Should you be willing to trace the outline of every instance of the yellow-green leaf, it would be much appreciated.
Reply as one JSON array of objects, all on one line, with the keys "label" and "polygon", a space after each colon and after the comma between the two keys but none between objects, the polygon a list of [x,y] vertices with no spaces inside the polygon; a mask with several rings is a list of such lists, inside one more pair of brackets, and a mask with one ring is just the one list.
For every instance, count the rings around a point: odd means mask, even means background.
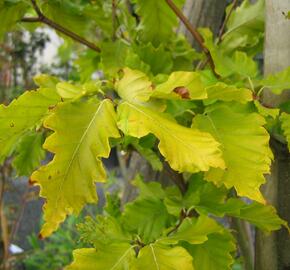
[{"label": "yellow-green leaf", "polygon": [[253,96],[250,90],[245,88],[237,88],[236,86],[232,85],[228,85],[224,83],[220,82],[217,83],[206,88],[206,90],[208,94],[208,99],[213,100],[234,101],[245,103],[253,100]]},{"label": "yellow-green leaf", "polygon": [[50,107],[56,105],[60,100],[60,98],[55,91],[55,90],[47,88],[42,88],[36,91],[28,91],[26,92],[18,98],[12,101],[8,106],[2,105],[0,107],[0,162],[3,162],[4,159],[11,154],[15,147],[17,143],[25,133],[26,131],[31,129],[40,124],[43,119],[48,115]]},{"label": "yellow-green leaf", "polygon": [[282,91],[290,88],[290,67],[286,68],[286,69],[276,73],[268,75],[267,77],[260,81],[258,82],[262,85],[267,88],[271,89],[272,92],[278,95],[282,93]]},{"label": "yellow-green leaf", "polygon": [[232,236],[229,232],[225,231],[222,233],[218,233],[210,234],[207,241],[201,244],[197,245],[191,245],[186,243],[184,246],[187,250],[194,258],[193,263],[196,269],[205,270],[228,270],[232,269],[231,266],[234,262],[234,260],[231,253],[235,251],[235,245],[234,240]]},{"label": "yellow-green leaf", "polygon": [[45,223],[40,234],[44,237],[49,235],[56,230],[60,223],[65,219],[66,215],[73,213],[79,213],[85,203],[93,203],[97,201],[95,182],[97,181],[101,182],[105,180],[105,172],[100,159],[108,157],[110,151],[109,138],[111,137],[118,138],[119,134],[116,124],[116,118],[114,108],[110,100],[105,100],[101,102],[93,99],[86,102],[63,103],[56,110],[45,122],[46,127],[55,131],[45,142],[44,147],[49,151],[55,153],[54,159],[48,164],[42,167],[31,175],[31,180],[36,182],[41,188],[40,196],[46,198],[46,203],[44,207],[44,217]]},{"label": "yellow-green leaf", "polygon": [[194,270],[192,263],[192,258],[186,250],[180,246],[171,248],[157,244],[150,244],[140,250],[139,254],[135,263],[132,268],[132,270],[143,270],[147,269],[156,270]]},{"label": "yellow-green leaf", "polygon": [[170,245],[171,244],[178,244],[179,241],[185,241],[191,244],[200,244],[208,240],[208,235],[217,232],[221,232],[222,228],[216,221],[202,214],[198,219],[194,218],[188,218],[184,219],[181,225],[176,232],[172,234],[165,238],[158,240],[159,243]]},{"label": "yellow-green leaf", "polygon": [[224,184],[228,189],[234,186],[240,196],[245,196],[254,200],[264,203],[264,199],[259,189],[261,185],[265,182],[264,174],[269,173],[272,155],[269,145],[269,135],[263,126],[265,122],[264,118],[255,113],[237,113],[228,107],[224,105],[214,109],[206,114],[197,116],[194,121],[193,127],[198,128],[203,131],[211,133],[222,145],[223,155],[227,168],[225,171],[217,168],[212,168],[205,176],[206,179],[220,185]]},{"label": "yellow-green leaf", "polygon": [[120,270],[131,269],[130,265],[134,258],[135,253],[133,247],[128,244],[122,243],[112,244],[107,246],[103,246],[101,250],[96,250],[92,248],[86,248],[78,249],[73,252],[74,259],[73,263],[69,266],[64,269],[69,270]]},{"label": "yellow-green leaf", "polygon": [[[165,82],[157,85],[153,92],[152,97],[170,99],[179,99],[185,96],[188,99],[198,100],[207,98],[207,93],[203,84],[201,78],[199,74],[195,72],[189,72],[177,71],[173,72]],[[179,93],[179,90],[181,90],[184,92]]]},{"label": "yellow-green leaf", "polygon": [[136,103],[148,101],[152,93],[152,84],[146,75],[142,72],[137,70],[133,70],[128,68],[123,68],[124,76],[118,81],[117,81],[115,86],[118,93],[121,98],[127,101],[134,103]]},{"label": "yellow-green leaf", "polygon": [[198,129],[191,129],[180,125],[170,119],[166,115],[154,111],[149,108],[127,102],[124,102],[118,106],[118,127],[127,135],[139,138],[151,133],[153,133],[160,141],[158,146],[161,153],[166,159],[174,170],[182,172],[189,171],[187,172],[207,171],[211,167],[215,167],[224,168],[224,162],[221,156],[221,152],[219,148],[219,143],[208,133],[199,131]]}]

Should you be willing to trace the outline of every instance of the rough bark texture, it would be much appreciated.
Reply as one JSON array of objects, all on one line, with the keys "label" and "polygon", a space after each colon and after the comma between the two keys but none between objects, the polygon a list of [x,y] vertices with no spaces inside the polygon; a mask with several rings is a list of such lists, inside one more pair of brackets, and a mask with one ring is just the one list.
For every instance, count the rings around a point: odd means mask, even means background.
[{"label": "rough bark texture", "polygon": [[[290,65],[290,22],[286,20],[282,13],[290,9],[290,0],[266,0],[266,27],[265,54],[265,62],[264,71],[265,75],[281,71]],[[286,146],[272,139],[271,144],[275,157],[275,161],[272,166],[272,172],[269,177],[268,182],[264,187],[264,193],[268,202],[276,206],[281,217],[290,222],[290,156]],[[257,231],[256,240],[256,270],[290,270],[290,240],[288,232],[283,229],[277,233],[266,236]],[[290,98],[289,92],[285,92],[279,96],[274,95],[269,91],[264,91],[263,102],[270,106],[276,106]]]},{"label": "rough bark texture", "polygon": [[[226,0],[187,0],[184,7],[184,12],[185,16],[189,19],[192,25],[197,28],[200,27],[208,27],[212,30],[215,35],[217,35],[224,18],[225,9],[227,2]],[[181,25],[179,31],[184,34],[193,45],[193,47],[198,48],[198,46],[191,35],[186,29],[183,24]]]}]

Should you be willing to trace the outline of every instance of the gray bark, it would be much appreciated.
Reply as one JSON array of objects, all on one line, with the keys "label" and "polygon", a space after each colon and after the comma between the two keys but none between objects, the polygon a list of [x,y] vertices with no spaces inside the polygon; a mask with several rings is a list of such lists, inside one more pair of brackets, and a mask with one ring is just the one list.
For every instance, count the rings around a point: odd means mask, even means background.
[{"label": "gray bark", "polygon": [[[266,20],[265,59],[264,71],[265,75],[278,72],[290,66],[290,22],[286,20],[282,13],[290,10],[290,0],[266,0]],[[267,183],[264,187],[264,194],[267,201],[277,207],[279,215],[290,223],[290,156],[286,145],[279,142],[272,138],[271,143],[275,158],[275,160],[272,165],[272,171]],[[290,269],[290,241],[289,234],[284,228],[278,232],[267,236],[258,231],[256,235],[256,261],[255,265],[257,270],[285,270]],[[289,92],[285,91],[281,96],[273,95],[270,91],[266,90],[263,95],[263,103],[272,107],[277,106],[290,98]]]},{"label": "gray bark", "polygon": [[[221,25],[222,24],[225,12],[225,9],[227,2],[226,0],[187,0],[184,7],[184,12],[185,16],[189,19],[192,25],[197,28],[200,27],[209,27],[216,37],[218,33]],[[193,46],[194,47],[199,49],[198,45],[190,34],[183,25],[181,25],[179,31],[185,35]]]}]

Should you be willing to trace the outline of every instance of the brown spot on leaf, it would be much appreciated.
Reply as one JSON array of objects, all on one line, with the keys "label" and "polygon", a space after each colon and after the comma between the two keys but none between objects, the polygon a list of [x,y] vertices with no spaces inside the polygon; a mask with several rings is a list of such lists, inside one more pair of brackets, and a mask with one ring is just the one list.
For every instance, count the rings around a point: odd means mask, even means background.
[{"label": "brown spot on leaf", "polygon": [[29,184],[29,185],[33,186],[36,182],[37,181],[33,181],[30,177],[28,182]]},{"label": "brown spot on leaf", "polygon": [[52,177],[50,174],[48,177],[48,179],[49,181]]},{"label": "brown spot on leaf", "polygon": [[190,96],[189,91],[186,87],[180,86],[182,87],[176,87],[173,91],[179,95],[184,99],[190,99]]}]

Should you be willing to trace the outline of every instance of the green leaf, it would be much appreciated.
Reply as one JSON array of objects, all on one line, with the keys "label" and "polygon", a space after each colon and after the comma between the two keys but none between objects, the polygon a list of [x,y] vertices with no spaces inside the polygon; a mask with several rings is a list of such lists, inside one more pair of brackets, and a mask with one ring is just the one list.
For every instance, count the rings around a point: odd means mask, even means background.
[{"label": "green leaf", "polygon": [[272,92],[278,95],[282,93],[282,91],[290,88],[290,67],[288,67],[288,68],[280,72],[278,72],[274,74],[268,75],[267,77],[260,81],[258,83],[266,88],[272,89],[271,90]]},{"label": "green leaf", "polygon": [[243,103],[245,103],[253,100],[253,96],[251,91],[249,89],[243,88],[237,88],[236,86],[232,85],[228,85],[224,83],[220,82],[217,83],[208,87],[206,87],[206,90],[208,95],[208,99],[213,100],[231,101],[235,101]]},{"label": "green leaf", "polygon": [[[203,99],[207,98],[207,93],[203,85],[199,74],[195,72],[189,72],[178,71],[171,73],[167,81],[161,84],[157,85],[153,92],[152,96],[157,98],[161,98],[168,99],[168,98],[177,99],[184,98],[197,100],[199,99]],[[178,93],[181,88],[183,92]]]},{"label": "green leaf", "polygon": [[241,208],[238,214],[237,213],[229,214],[231,215],[247,221],[253,224],[259,228],[264,231],[269,232],[280,229],[282,224],[283,225],[289,229],[287,223],[278,216],[274,207],[269,205],[265,205],[254,202],[248,205],[244,204]]},{"label": "green leaf", "polygon": [[212,181],[218,185],[224,184],[228,189],[234,186],[240,196],[244,196],[263,203],[264,199],[259,189],[261,185],[265,182],[264,174],[269,173],[270,169],[271,160],[273,156],[269,147],[269,135],[264,128],[265,120],[259,115],[255,113],[238,113],[224,105],[222,105],[214,109],[210,110],[204,115],[198,115],[194,120],[193,126],[211,134],[222,144],[223,154],[227,169],[223,170],[216,168],[212,168],[206,173],[205,177],[208,181]]},{"label": "green leaf", "polygon": [[194,258],[193,263],[195,269],[210,270],[228,270],[232,269],[231,266],[234,262],[234,260],[231,253],[235,251],[235,245],[234,240],[230,233],[225,231],[222,233],[215,233],[208,235],[208,240],[202,244],[196,245],[191,245],[187,243],[183,245],[193,258]]},{"label": "green leaf", "polygon": [[245,78],[250,77],[256,77],[258,72],[258,68],[257,63],[244,52],[236,50],[231,54],[227,53],[223,48],[213,43],[213,36],[212,32],[208,29],[201,29],[199,30],[203,37],[205,45],[209,50],[211,54],[215,64],[215,71],[223,77],[228,77],[236,74],[240,76]]},{"label": "green leaf", "polygon": [[83,14],[82,7],[72,1],[66,0],[59,1],[57,0],[52,0],[48,1],[42,1],[41,7],[44,14],[55,22],[68,29],[73,32],[85,37],[88,33],[91,21]]},{"label": "green leaf", "polygon": [[210,218],[203,215],[198,218],[187,218],[182,221],[182,223],[176,232],[172,234],[165,238],[159,239],[158,238],[158,242],[163,244],[170,245],[176,245],[181,241],[185,241],[191,244],[199,244],[203,243],[208,240],[208,235],[212,233],[219,232],[223,229],[221,226],[217,224],[217,222]]},{"label": "green leaf", "polygon": [[85,242],[93,245],[98,250],[102,250],[104,246],[107,246],[114,242],[122,244],[123,243],[129,243],[131,240],[127,233],[123,230],[118,222],[115,218],[108,216],[103,216],[99,215],[94,221],[90,216],[86,217],[85,223],[78,224],[78,230],[81,236],[81,240]]},{"label": "green leaf", "polygon": [[280,117],[282,128],[285,136],[287,140],[288,146],[289,151],[290,149],[290,114],[284,113],[282,113]]},{"label": "green leaf", "polygon": [[100,54],[94,51],[90,50],[87,50],[82,53],[78,53],[77,58],[74,62],[78,70],[79,75],[82,83],[90,80],[92,79],[92,75],[99,69],[99,66],[101,58],[100,59]]},{"label": "green leaf", "polygon": [[123,222],[126,229],[130,231],[138,234],[145,243],[147,243],[159,237],[164,229],[164,227],[168,225],[170,220],[170,216],[167,211],[165,206],[162,201],[153,197],[147,197],[138,199],[133,202],[126,204],[123,216]]},{"label": "green leaf", "polygon": [[13,1],[1,0],[0,3],[0,16],[1,20],[0,35],[0,40],[2,40],[3,36],[9,31],[13,29],[18,21],[22,19],[28,8],[28,4],[23,1]]},{"label": "green leaf", "polygon": [[[216,214],[216,206],[224,202],[227,193],[224,187],[219,188],[213,184],[204,180],[202,174],[197,174],[192,176],[188,182],[188,187],[186,192],[183,196],[180,191],[177,187],[170,187],[166,189],[166,196],[164,202],[166,206],[169,213],[178,217],[182,209],[188,210],[193,208],[201,214],[206,214],[210,213],[212,214]],[[220,214],[220,212],[217,213]]]},{"label": "green leaf", "polygon": [[158,182],[147,182],[145,183],[140,175],[137,175],[135,179],[132,182],[133,185],[137,187],[138,187],[139,193],[138,199],[139,198],[143,198],[160,199],[164,199],[165,195],[165,193],[161,186],[162,185]]},{"label": "green leaf", "polygon": [[149,162],[153,169],[157,171],[161,171],[163,167],[162,163],[160,160],[160,159],[157,154],[152,149],[144,147],[138,141],[133,140],[131,143],[134,148]]},{"label": "green leaf", "polygon": [[151,71],[153,75],[156,75],[161,73],[164,74],[169,74],[172,69],[173,65],[172,54],[164,48],[164,44],[161,44],[157,47],[155,47],[150,43],[146,44],[137,44],[139,45],[134,47],[134,50],[143,62],[149,66]]},{"label": "green leaf", "polygon": [[138,257],[133,266],[131,270],[142,270],[147,269],[166,270],[170,269],[171,270],[194,270],[192,263],[192,258],[184,248],[180,247],[175,247],[171,248],[156,244],[150,244],[140,250]]},{"label": "green leaf", "polygon": [[132,70],[128,68],[123,68],[124,75],[120,80],[116,82],[115,86],[119,96],[123,99],[130,102],[135,103],[139,103],[144,102],[149,100],[152,93],[152,84],[148,78],[143,72],[135,70]]},{"label": "green leaf", "polygon": [[[256,1],[255,5],[251,3],[247,0],[242,2],[241,6],[240,6],[233,10],[227,22],[227,30],[222,37],[222,41],[221,46],[224,50],[228,52],[232,52],[236,50],[241,50],[246,51],[248,55],[255,55],[259,52],[262,52],[264,39],[265,9],[265,1],[263,0]],[[232,8],[232,4],[227,7],[227,14],[229,14],[229,10]]]},{"label": "green leaf", "polygon": [[255,4],[251,4],[249,0],[245,0],[239,7],[234,10],[228,20],[226,25],[227,29],[226,34],[225,32],[224,37],[230,34],[231,32],[244,30],[244,28],[254,28],[263,30],[264,29],[265,5],[265,1],[263,0],[258,0]]},{"label": "green leaf", "polygon": [[50,108],[59,102],[60,98],[54,89],[46,88],[42,88],[36,91],[28,91],[23,94],[18,98],[12,101],[8,106],[2,105],[0,107],[0,162],[2,163],[6,157],[10,155],[21,138],[25,135],[27,131],[34,128],[42,122],[42,121],[49,113]]},{"label": "green leaf", "polygon": [[279,115],[280,109],[273,108],[269,108],[264,106],[257,100],[254,101],[255,106],[257,109],[258,113],[262,115],[262,116],[266,118],[268,117],[272,117],[270,118],[276,119]]},{"label": "green leaf", "polygon": [[130,48],[124,41],[120,40],[119,40],[115,42],[103,42],[101,45],[101,68],[104,72],[104,73],[109,75],[110,76],[115,76],[115,75],[120,69],[125,67],[126,59],[127,56]]},{"label": "green leaf", "polygon": [[116,118],[114,108],[110,100],[105,100],[100,102],[93,99],[86,102],[65,103],[57,107],[56,111],[45,121],[45,126],[55,132],[45,142],[44,147],[49,151],[55,153],[54,159],[48,164],[42,167],[31,175],[31,180],[36,182],[41,188],[40,196],[44,197],[47,201],[44,208],[44,217],[45,223],[40,234],[44,237],[49,236],[52,232],[56,230],[60,223],[65,219],[66,215],[73,213],[78,214],[83,207],[85,203],[95,203],[97,199],[95,184],[96,181],[103,182],[105,179],[105,171],[102,165],[100,158],[107,158],[110,152],[109,139],[111,137],[118,138],[119,134],[116,124]]},{"label": "green leaf", "polygon": [[[149,0],[145,1],[141,0],[137,0],[137,14],[140,16],[141,20],[139,28],[140,28],[140,37],[144,43],[148,42],[152,42],[153,46],[157,46],[163,41],[165,41],[173,35],[173,29],[178,23],[177,17],[165,1],[161,1]],[[178,0],[174,3],[179,7],[181,7],[184,1],[182,0]]]},{"label": "green leaf", "polygon": [[[113,24],[112,15],[112,6],[110,2],[106,1],[96,1],[92,3],[90,2],[86,2],[88,3],[84,8],[83,12],[86,17],[95,22],[95,23],[94,27],[98,28],[101,30],[105,37],[111,37],[114,28]],[[120,5],[117,6],[120,7]]]},{"label": "green leaf", "polygon": [[73,252],[74,259],[73,263],[69,266],[64,269],[68,270],[118,270],[131,269],[130,266],[134,258],[135,253],[134,252],[133,247],[128,244],[116,243],[104,247],[100,250],[96,250],[92,248],[88,248],[78,249]]},{"label": "green leaf", "polygon": [[12,164],[16,170],[18,176],[28,176],[39,166],[41,161],[45,158],[45,153],[42,147],[43,141],[44,143],[44,138],[42,133],[34,133],[30,132],[22,137],[16,149],[17,154]]},{"label": "green leaf", "polygon": [[219,145],[210,134],[202,132],[196,129],[187,128],[179,125],[165,115],[144,107],[130,103],[124,102],[118,106],[118,127],[127,135],[139,138],[143,137],[150,133],[154,134],[160,141],[158,146],[161,153],[166,159],[174,170],[182,172],[186,171],[190,172],[205,171],[209,170],[210,167],[224,167],[224,163],[221,157],[221,152],[219,149]]}]

